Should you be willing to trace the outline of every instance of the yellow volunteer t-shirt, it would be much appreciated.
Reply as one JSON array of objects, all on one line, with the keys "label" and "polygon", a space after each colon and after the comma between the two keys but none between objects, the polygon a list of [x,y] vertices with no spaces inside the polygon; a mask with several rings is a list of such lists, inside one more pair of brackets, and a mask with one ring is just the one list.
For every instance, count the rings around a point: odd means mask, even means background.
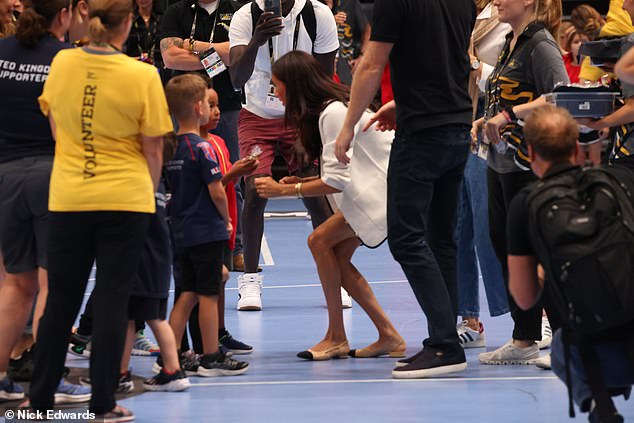
[{"label": "yellow volunteer t-shirt", "polygon": [[50,185],[49,210],[65,212],[82,211],[119,211],[155,213],[155,202],[153,188],[148,166],[142,151],[140,135],[160,136],[174,130],[159,74],[153,66],[138,61],[118,52],[108,53],[82,48],[62,50],[54,59],[39,102],[43,113],[47,115],[52,114],[56,127],[56,147]]},{"label": "yellow volunteer t-shirt", "polygon": [[[610,0],[609,9],[606,18],[606,23],[600,30],[599,38],[614,37],[619,37],[628,35],[634,32],[634,27],[630,16],[623,8],[623,0]],[[606,72],[597,67],[590,65],[590,57],[585,57],[582,63],[579,77],[589,81],[598,81]]]}]

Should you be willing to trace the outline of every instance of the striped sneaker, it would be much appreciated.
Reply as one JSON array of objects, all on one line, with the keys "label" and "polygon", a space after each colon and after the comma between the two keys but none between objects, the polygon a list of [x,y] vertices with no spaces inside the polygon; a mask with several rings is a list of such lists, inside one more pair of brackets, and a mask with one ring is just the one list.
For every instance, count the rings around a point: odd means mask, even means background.
[{"label": "striped sneaker", "polygon": [[159,346],[152,342],[149,338],[145,336],[143,330],[137,331],[137,333],[135,342],[133,346],[132,353],[133,356],[157,356],[160,354],[160,350]]},{"label": "striped sneaker", "polygon": [[471,329],[468,325],[467,321],[463,321],[457,325],[457,331],[459,339],[460,344],[464,349],[471,348],[478,348],[486,346],[483,323],[479,322],[479,329],[477,330]]},{"label": "striped sneaker", "polygon": [[542,316],[541,329],[541,335],[542,337],[538,344],[539,349],[545,349],[550,347],[552,340],[552,329],[549,322],[548,318],[546,316]]}]

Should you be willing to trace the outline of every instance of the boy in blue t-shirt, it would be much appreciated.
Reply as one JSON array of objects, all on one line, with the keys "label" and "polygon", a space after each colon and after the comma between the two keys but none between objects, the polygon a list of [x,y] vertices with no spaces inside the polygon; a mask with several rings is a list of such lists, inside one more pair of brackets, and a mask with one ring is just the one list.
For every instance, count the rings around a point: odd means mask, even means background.
[{"label": "boy in blue t-shirt", "polygon": [[181,293],[170,315],[170,320],[176,339],[182,339],[186,324],[194,306],[199,303],[199,321],[203,345],[203,353],[197,371],[198,376],[238,375],[246,372],[249,364],[228,358],[219,351],[218,335],[218,295],[223,287],[222,278],[223,254],[232,229],[225,191],[221,181],[222,175],[209,143],[198,135],[200,126],[209,120],[210,109],[206,82],[198,75],[186,74],[172,78],[166,87],[166,95],[171,112],[178,123],[177,144],[174,156],[167,164],[167,179],[172,192],[170,204],[170,219],[181,275]]}]

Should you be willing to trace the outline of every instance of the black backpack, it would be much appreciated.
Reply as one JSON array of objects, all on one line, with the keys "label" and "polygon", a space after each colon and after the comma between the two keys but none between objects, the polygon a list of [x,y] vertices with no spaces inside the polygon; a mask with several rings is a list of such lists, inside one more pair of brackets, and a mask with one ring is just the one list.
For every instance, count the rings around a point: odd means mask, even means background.
[{"label": "black backpack", "polygon": [[[634,321],[634,208],[632,204],[632,196],[627,187],[610,171],[602,169],[589,169],[576,171],[567,171],[538,182],[530,187],[527,199],[530,234],[539,259],[546,270],[549,288],[563,318],[567,381],[570,395],[570,375],[568,366],[570,335],[578,346],[602,422],[619,422],[623,419],[617,412],[603,382],[598,356],[590,339],[601,334],[626,325]],[[570,397],[570,415],[574,417],[574,411]]]},{"label": "black backpack", "polygon": [[[314,46],[317,35],[317,22],[313,4],[311,0],[306,0],[305,6],[303,8],[300,13],[302,21],[311,40],[314,51]],[[251,2],[252,29],[252,33],[254,32],[257,23],[263,11],[257,4],[255,0]]]},{"label": "black backpack", "polygon": [[534,185],[527,199],[532,236],[539,258],[548,257],[541,262],[550,274],[550,278],[558,287],[566,300],[566,316],[586,334],[597,334],[622,325],[634,320],[634,208],[632,204],[632,196],[627,187],[608,171],[601,169],[589,169],[577,172],[566,172],[541,181]]}]

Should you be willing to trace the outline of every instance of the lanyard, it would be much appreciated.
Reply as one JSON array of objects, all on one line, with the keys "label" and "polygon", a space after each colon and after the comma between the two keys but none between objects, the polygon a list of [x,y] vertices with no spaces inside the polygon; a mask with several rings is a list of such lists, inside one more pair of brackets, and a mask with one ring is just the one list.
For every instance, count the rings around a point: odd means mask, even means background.
[{"label": "lanyard", "polygon": [[[301,17],[301,13],[299,13],[296,19],[296,21],[293,38],[293,50],[296,50],[298,42],[300,25]],[[272,38],[268,40],[269,53],[271,65],[275,62],[273,45]]]},{"label": "lanyard", "polygon": [[[220,13],[220,0],[218,0],[218,4],[215,12],[214,20],[209,41],[210,45],[212,43],[215,34],[215,30],[217,23],[218,16]],[[197,23],[197,18],[198,12],[196,8],[196,4],[192,4],[192,8],[194,9],[194,18],[191,29],[190,36],[190,40],[193,41],[195,40],[194,36],[195,34]]]},{"label": "lanyard", "polygon": [[157,22],[155,18],[154,14],[152,14],[148,23],[146,26],[145,36],[142,40],[141,30],[139,26],[139,18],[143,18],[139,15],[134,23],[134,27],[136,31],[137,39],[137,47],[141,54],[145,53],[143,46],[151,45],[148,49],[148,57],[154,57],[156,43],[154,39],[157,32]]}]

